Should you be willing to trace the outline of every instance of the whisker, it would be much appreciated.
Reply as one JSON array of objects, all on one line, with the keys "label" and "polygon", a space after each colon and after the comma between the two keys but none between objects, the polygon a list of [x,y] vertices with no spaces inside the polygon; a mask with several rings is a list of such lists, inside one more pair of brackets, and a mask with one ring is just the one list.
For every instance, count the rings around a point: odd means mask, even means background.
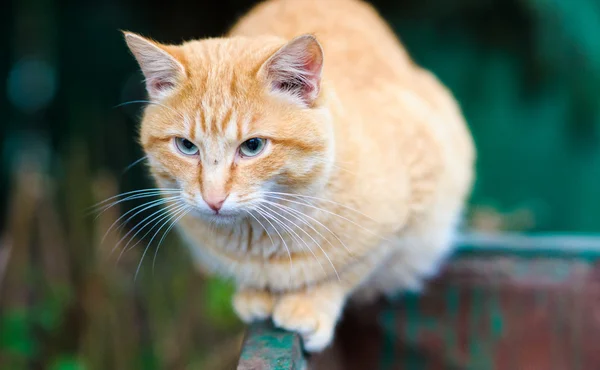
[{"label": "whisker", "polygon": [[[273,220],[277,222],[288,234],[292,238],[294,242],[303,243],[305,242],[300,238],[298,234],[291,230],[291,234],[290,231],[290,227],[280,220],[273,215],[269,213]],[[267,213],[271,210],[265,209],[263,206],[260,210]]]},{"label": "whisker", "polygon": [[285,232],[286,231],[292,238],[292,242],[296,242],[300,240],[290,234],[287,228],[287,225],[282,224],[280,221],[275,218],[265,209],[264,209],[259,205],[260,206],[253,209],[260,214],[273,228],[279,235],[287,250],[290,250],[291,255],[291,251],[288,247],[287,243],[285,242],[285,238],[279,233],[276,226],[272,223],[271,224],[270,220],[274,222],[275,222],[275,224],[281,226]]},{"label": "whisker", "polygon": [[336,158],[334,158],[331,160],[319,158],[316,158],[316,160],[317,160],[328,163],[338,163],[343,164],[352,165],[356,162],[346,161],[341,161]]},{"label": "whisker", "polygon": [[[103,206],[97,210],[96,210],[91,213],[95,212],[99,212],[98,213],[94,219],[98,219],[102,214],[111,208],[117,205],[126,201],[130,201],[132,200],[145,198],[154,197],[162,195],[172,195],[177,193],[172,193],[170,194],[150,194],[136,195],[132,195],[123,199],[114,202],[108,205]],[[179,195],[175,195],[174,197],[179,197]],[[170,198],[172,197],[167,197]]]},{"label": "whisker", "polygon": [[[255,220],[256,220],[263,229],[271,241],[274,248],[275,248],[275,244],[270,234],[266,228],[258,218],[257,218],[249,211],[247,211],[248,214]],[[291,259],[291,256],[290,257]]]},{"label": "whisker", "polygon": [[[320,159],[316,159],[316,161],[321,163],[323,164],[330,165],[336,168],[349,173],[355,176],[358,176],[357,173],[356,173],[345,168],[337,164],[336,161],[329,161]],[[338,162],[341,163],[343,162]]]},{"label": "whisker", "polygon": [[267,202],[287,213],[295,217],[301,221],[312,229],[320,236],[324,239],[334,248],[333,244],[318,231],[308,222],[293,213],[299,214],[301,216],[308,218],[312,220],[324,228],[336,238],[350,255],[354,255],[353,254],[342,240],[332,231],[326,226],[316,219],[290,207],[280,204],[266,200],[264,201]]},{"label": "whisker", "polygon": [[[292,228],[280,220],[279,220],[281,225],[283,226],[296,236],[307,248],[319,264],[325,274],[327,272],[321,262],[307,242],[302,239]],[[327,259],[331,265],[339,279],[339,276],[335,267],[330,259],[326,253],[315,239],[303,229],[299,228],[302,231],[316,244],[325,255]],[[272,209],[264,205],[261,205],[261,208],[270,211],[272,217],[277,217],[273,213],[287,221],[293,225],[297,228],[299,227],[296,224]]]},{"label": "whisker", "polygon": [[[156,217],[152,220],[148,222],[132,237],[129,240],[126,244],[122,249],[117,261],[118,262],[124,253],[128,252],[134,248],[146,238],[156,227],[164,220],[169,218],[172,214],[172,212],[177,212],[186,206],[183,204],[179,204],[175,207],[166,207],[163,213]],[[137,241],[137,242],[129,247],[128,245],[135,240],[137,234],[153,223],[154,223],[150,229],[141,237]]]},{"label": "whisker", "polygon": [[125,106],[132,104],[147,104],[159,106],[171,111],[172,112],[179,116],[183,117],[183,114],[175,110],[174,109],[163,104],[158,102],[146,100],[133,100],[135,101],[130,101],[118,104],[112,108],[117,108]]},{"label": "whisker", "polygon": [[[325,256],[329,263],[333,269],[339,281],[340,279],[339,275],[332,261],[325,250],[320,244],[320,243],[315,240],[313,236],[310,235],[307,231],[300,227],[291,220],[282,215],[266,205],[263,206],[269,210],[290,223],[301,231],[309,237],[321,251]],[[315,256],[321,267],[323,267],[317,257]],[[323,238],[327,241],[331,244],[326,238]],[[304,244],[308,247],[307,243]],[[332,244],[331,247],[335,248]],[[312,254],[312,249],[308,248],[310,249]],[[291,231],[291,226],[290,229]],[[313,255],[314,257],[314,252]]]},{"label": "whisker", "polygon": [[[161,226],[155,233],[148,243],[146,247],[143,252],[137,267],[136,272],[134,276],[134,283],[136,280],[139,272],[143,261],[147,252],[153,241],[163,227],[167,225],[172,218],[173,217],[169,217],[165,222],[163,222]],[[183,207],[178,208],[175,212],[176,215],[179,214],[186,212],[192,206],[186,205],[181,206]],[[159,220],[155,225],[155,226],[159,224],[162,220],[162,218],[160,222]],[[140,239],[140,240],[144,240],[143,239],[145,236]],[[131,247],[131,248],[135,247],[135,245]]]},{"label": "whisker", "polygon": [[134,217],[144,211],[150,208],[164,204],[178,199],[180,197],[175,197],[164,198],[144,203],[133,208],[122,215],[115,221],[111,225],[105,233],[100,243],[101,245],[105,239],[113,228],[113,227],[119,223],[119,221],[135,210],[140,208],[145,207],[137,212],[131,216],[117,228],[117,230],[121,229],[125,225]]},{"label": "whisker", "polygon": [[93,207],[97,206],[119,197],[137,193],[149,192],[164,191],[181,191],[180,189],[172,188],[148,188],[146,189],[142,189],[134,190],[118,194],[110,197],[104,200],[99,202],[92,206]]},{"label": "whisker", "polygon": [[359,224],[347,218],[336,213],[319,207],[313,206],[309,204],[299,202],[284,198],[274,196],[270,195],[265,195],[265,196],[273,199],[277,199],[305,206],[316,209],[340,218],[353,224],[381,239],[388,241],[388,239],[383,237],[379,235]]},{"label": "whisker", "polygon": [[135,161],[129,165],[122,171],[121,175],[125,174],[127,172],[132,168],[141,162],[148,158],[148,156],[143,156]]},{"label": "whisker", "polygon": [[[178,202],[177,204],[172,204],[153,213],[137,224],[124,235],[116,244],[111,251],[111,256],[116,249],[124,240],[128,236],[139,227],[142,225],[144,226],[138,230],[129,240],[121,252],[117,261],[118,262],[121,257],[123,252],[132,241],[140,232],[157,219],[163,216],[169,212],[173,208],[181,206]],[[153,217],[158,214],[159,215],[149,221],[146,221]]]},{"label": "whisker", "polygon": [[129,196],[134,194],[138,195],[150,193],[152,194],[156,193],[156,194],[180,192],[180,189],[170,188],[151,188],[149,189],[143,189],[135,190],[119,194],[112,196],[89,207],[87,209],[97,208],[102,205],[114,199],[125,196]]},{"label": "whisker", "polygon": [[[158,244],[154,254],[152,268],[154,274],[154,269],[157,256],[159,250],[162,243],[166,236],[179,220],[185,216],[193,207],[191,206],[187,206],[190,208],[187,208],[185,213],[173,221],[163,234]],[[167,223],[168,222],[174,218],[171,218]]]},{"label": "whisker", "polygon": [[290,268],[289,283],[287,284],[291,285],[292,275],[292,267],[293,269],[291,252],[285,240],[282,236],[281,234],[275,226],[262,212],[257,209],[255,209],[265,220],[266,222],[270,224],[274,231],[277,233],[281,240],[288,254],[290,261]]},{"label": "whisker", "polygon": [[296,198],[306,198],[326,202],[337,205],[344,208],[354,212],[367,218],[376,223],[380,223],[378,221],[367,215],[355,209],[344,204],[327,199],[318,197],[299,194],[295,194],[279,192],[263,192],[266,194],[273,194],[283,196],[288,196]]},{"label": "whisker", "polygon": [[338,168],[338,169],[346,172],[354,176],[358,176],[359,175],[355,172],[349,170],[345,168],[335,164],[332,164],[333,167]]}]

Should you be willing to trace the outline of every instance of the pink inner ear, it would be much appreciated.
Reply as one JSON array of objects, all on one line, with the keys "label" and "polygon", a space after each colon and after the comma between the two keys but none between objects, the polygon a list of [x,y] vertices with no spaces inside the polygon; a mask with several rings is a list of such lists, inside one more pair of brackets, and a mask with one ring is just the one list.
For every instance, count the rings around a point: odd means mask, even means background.
[{"label": "pink inner ear", "polygon": [[269,71],[272,89],[286,94],[292,97],[301,99],[304,104],[309,105],[315,100],[318,95],[320,86],[320,77],[323,59],[321,48],[315,39],[303,37],[293,41],[280,50],[273,58],[270,62]]},{"label": "pink inner ear", "polygon": [[306,85],[305,89],[306,93],[310,94],[316,91],[318,93],[320,81],[320,71],[321,63],[318,63],[313,59],[304,62],[304,67],[308,72],[308,78],[313,82]]},{"label": "pink inner ear", "polygon": [[320,71],[322,65],[322,61],[320,57],[320,55],[316,55],[311,53],[304,61],[303,65],[303,69],[313,75],[317,75],[321,72]]},{"label": "pink inner ear", "polygon": [[154,79],[151,81],[149,81],[148,88],[155,92],[159,92],[174,88],[174,84],[172,82],[160,79]]}]

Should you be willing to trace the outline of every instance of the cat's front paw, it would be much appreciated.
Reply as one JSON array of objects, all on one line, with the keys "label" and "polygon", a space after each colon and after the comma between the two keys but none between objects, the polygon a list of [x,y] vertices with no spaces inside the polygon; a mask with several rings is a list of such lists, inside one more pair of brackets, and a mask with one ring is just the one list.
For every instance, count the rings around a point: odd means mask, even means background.
[{"label": "cat's front paw", "polygon": [[[305,350],[309,352],[319,352],[329,345],[333,340],[336,323],[339,315],[339,309],[331,310],[332,306],[330,301],[331,297],[320,300],[313,296],[306,294],[294,294],[284,296],[279,300],[275,306],[273,314],[273,321],[275,325],[286,330],[298,332],[302,336]],[[340,299],[339,303],[334,301],[333,306],[337,306],[341,308],[342,303]]]},{"label": "cat's front paw", "polygon": [[242,321],[246,323],[250,323],[254,321],[267,319],[271,314],[273,310],[274,299],[269,292],[249,290],[242,290],[237,292],[236,292],[233,298],[233,306],[235,311]]}]

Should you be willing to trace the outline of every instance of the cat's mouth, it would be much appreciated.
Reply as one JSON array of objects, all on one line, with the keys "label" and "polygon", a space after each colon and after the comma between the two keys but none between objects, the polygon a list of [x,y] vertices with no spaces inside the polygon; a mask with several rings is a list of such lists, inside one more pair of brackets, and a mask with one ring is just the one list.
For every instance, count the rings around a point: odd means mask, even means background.
[{"label": "cat's mouth", "polygon": [[204,221],[213,222],[219,224],[230,224],[239,219],[242,213],[231,209],[215,211],[213,210],[207,210],[197,206],[195,206],[191,212],[192,215]]},{"label": "cat's mouth", "polygon": [[213,211],[213,213],[209,216],[216,218],[223,218],[232,217],[236,217],[240,214],[238,212],[224,211]]}]

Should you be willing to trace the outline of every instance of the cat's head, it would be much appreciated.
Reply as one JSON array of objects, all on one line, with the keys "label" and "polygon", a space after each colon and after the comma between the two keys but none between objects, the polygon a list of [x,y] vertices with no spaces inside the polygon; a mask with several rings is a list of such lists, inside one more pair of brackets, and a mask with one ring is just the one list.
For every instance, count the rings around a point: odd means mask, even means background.
[{"label": "cat's head", "polygon": [[125,33],[127,44],[141,67],[150,101],[144,112],[140,137],[153,175],[160,186],[181,189],[184,201],[193,207],[196,216],[219,223],[230,223],[261,207],[274,208],[266,202],[278,202],[278,195],[270,192],[297,194],[314,192],[325,185],[333,158],[333,133],[326,91],[321,82],[323,59],[322,48],[313,36],[304,35],[287,42],[276,38],[222,38],[188,42],[181,45],[164,45],[131,33]]}]

